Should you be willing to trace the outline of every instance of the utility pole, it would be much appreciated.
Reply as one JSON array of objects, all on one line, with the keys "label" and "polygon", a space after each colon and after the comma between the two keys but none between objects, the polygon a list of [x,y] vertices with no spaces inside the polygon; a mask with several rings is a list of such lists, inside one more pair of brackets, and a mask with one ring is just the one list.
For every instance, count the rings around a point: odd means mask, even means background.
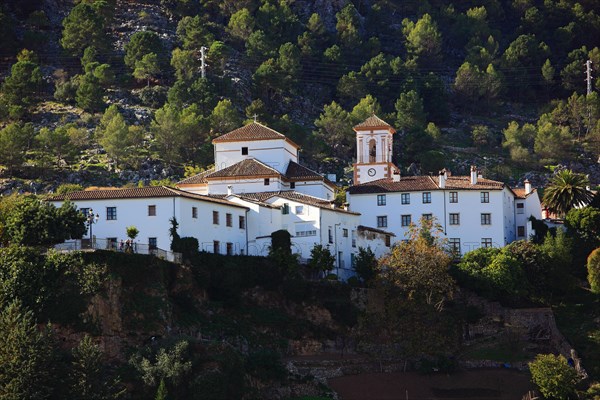
[{"label": "utility pole", "polygon": [[587,95],[591,94],[592,92],[592,62],[591,60],[587,60],[585,64],[586,68],[586,72],[587,90]]},{"label": "utility pole", "polygon": [[206,50],[208,50],[207,47],[203,46],[200,48],[201,56],[200,60],[201,62],[201,76],[203,79],[206,78],[206,67],[208,66],[206,63]]}]

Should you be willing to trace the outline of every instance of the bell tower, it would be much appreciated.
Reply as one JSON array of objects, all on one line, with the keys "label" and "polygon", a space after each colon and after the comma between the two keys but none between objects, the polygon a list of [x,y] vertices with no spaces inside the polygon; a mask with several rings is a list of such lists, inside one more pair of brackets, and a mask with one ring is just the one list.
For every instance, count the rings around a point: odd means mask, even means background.
[{"label": "bell tower", "polygon": [[354,185],[385,178],[392,178],[394,174],[399,174],[397,167],[392,164],[393,135],[395,131],[393,127],[373,114],[372,116],[352,129],[356,132],[357,146],[357,161],[354,165]]}]

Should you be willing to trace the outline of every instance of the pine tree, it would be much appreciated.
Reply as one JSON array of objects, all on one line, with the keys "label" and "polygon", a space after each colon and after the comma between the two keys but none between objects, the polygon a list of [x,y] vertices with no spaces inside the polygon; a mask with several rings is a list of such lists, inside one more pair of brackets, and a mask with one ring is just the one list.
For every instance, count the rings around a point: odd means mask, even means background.
[{"label": "pine tree", "polygon": [[0,312],[0,360],[0,400],[32,399],[48,399],[52,391],[51,387],[52,353],[51,342],[47,333],[39,332],[31,311],[24,309],[19,301],[13,301],[5,306]]}]

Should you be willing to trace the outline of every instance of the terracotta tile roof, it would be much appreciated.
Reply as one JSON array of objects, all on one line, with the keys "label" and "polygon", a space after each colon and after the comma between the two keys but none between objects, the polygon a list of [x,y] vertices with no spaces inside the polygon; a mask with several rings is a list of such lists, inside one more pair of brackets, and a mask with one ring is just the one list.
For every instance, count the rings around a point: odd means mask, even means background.
[{"label": "terracotta tile roof", "polygon": [[281,176],[281,174],[275,169],[253,158],[249,158],[232,165],[207,175],[204,178],[208,180],[216,178],[232,177],[263,176]]},{"label": "terracotta tile roof", "polygon": [[177,189],[171,188],[164,186],[156,186],[154,187],[128,188],[79,191],[66,194],[49,197],[46,201],[63,201],[68,199],[72,201],[85,200],[100,200],[123,199],[146,198],[169,197],[182,197],[215,203],[247,209],[248,208],[224,199],[220,199],[204,195],[196,194]]},{"label": "terracotta tile roof", "polygon": [[359,215],[361,214],[339,208],[331,208],[332,202],[323,199],[293,191],[280,191],[264,192],[248,193],[236,194],[241,198],[247,198],[255,201],[264,202],[274,197],[278,197],[307,204],[318,208],[355,215]]},{"label": "terracotta tile roof", "polygon": [[[449,176],[446,181],[446,189],[464,189],[479,190],[483,189],[494,190],[501,190],[505,186],[503,182],[496,181],[483,178],[478,178],[476,184],[472,185],[470,180],[470,176]],[[432,177],[437,184],[439,177]]]},{"label": "terracotta tile roof", "polygon": [[390,232],[375,228],[374,228],[361,225],[357,226],[357,228],[358,231],[368,231],[376,233],[378,233],[395,237],[396,236],[394,233]]},{"label": "terracotta tile roof", "polygon": [[298,147],[299,146],[282,134],[257,122],[251,122],[251,123],[213,139],[212,143],[231,142],[264,140],[283,139]]},{"label": "terracotta tile roof", "polygon": [[530,193],[526,194],[525,192],[525,188],[511,188],[511,189],[515,195],[516,198],[521,199],[525,199],[535,192],[536,192],[537,189],[532,189]]},{"label": "terracotta tile roof", "polygon": [[214,172],[214,167],[212,168],[207,170],[193,176],[184,179],[176,183],[179,184],[205,184],[207,183],[206,176],[209,175]]},{"label": "terracotta tile roof", "polygon": [[358,185],[352,186],[348,189],[350,194],[362,194],[388,192],[397,192],[420,191],[434,190],[439,189],[435,181],[429,176],[407,176],[401,178],[400,182],[395,182],[390,178],[386,178]]},{"label": "terracotta tile roof", "polygon": [[354,130],[363,130],[369,128],[388,128],[395,132],[394,128],[389,124],[373,114],[373,115],[368,118],[364,121],[354,126]]},{"label": "terracotta tile roof", "polygon": [[[400,192],[441,190],[438,185],[439,177],[425,176],[407,176],[401,178],[400,182],[395,182],[390,178],[386,178],[358,185],[352,186],[348,190],[350,194],[362,194],[392,192]],[[469,176],[449,176],[446,181],[445,190],[501,190],[505,187],[504,183],[482,178],[478,178],[477,184],[471,185]]]},{"label": "terracotta tile roof", "polygon": [[285,176],[291,180],[322,180],[326,178],[316,172],[309,169],[295,162],[290,161],[287,168]]}]

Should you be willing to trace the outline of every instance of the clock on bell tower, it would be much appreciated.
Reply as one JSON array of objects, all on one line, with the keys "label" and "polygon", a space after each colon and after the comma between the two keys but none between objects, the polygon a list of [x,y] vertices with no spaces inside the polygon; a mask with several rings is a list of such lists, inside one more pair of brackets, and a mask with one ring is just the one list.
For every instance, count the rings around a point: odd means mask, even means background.
[{"label": "clock on bell tower", "polygon": [[354,185],[385,178],[391,178],[394,173],[398,173],[397,167],[392,164],[392,153],[393,135],[395,131],[393,127],[373,114],[366,120],[353,128],[356,133],[357,147],[357,161],[354,165]]}]

